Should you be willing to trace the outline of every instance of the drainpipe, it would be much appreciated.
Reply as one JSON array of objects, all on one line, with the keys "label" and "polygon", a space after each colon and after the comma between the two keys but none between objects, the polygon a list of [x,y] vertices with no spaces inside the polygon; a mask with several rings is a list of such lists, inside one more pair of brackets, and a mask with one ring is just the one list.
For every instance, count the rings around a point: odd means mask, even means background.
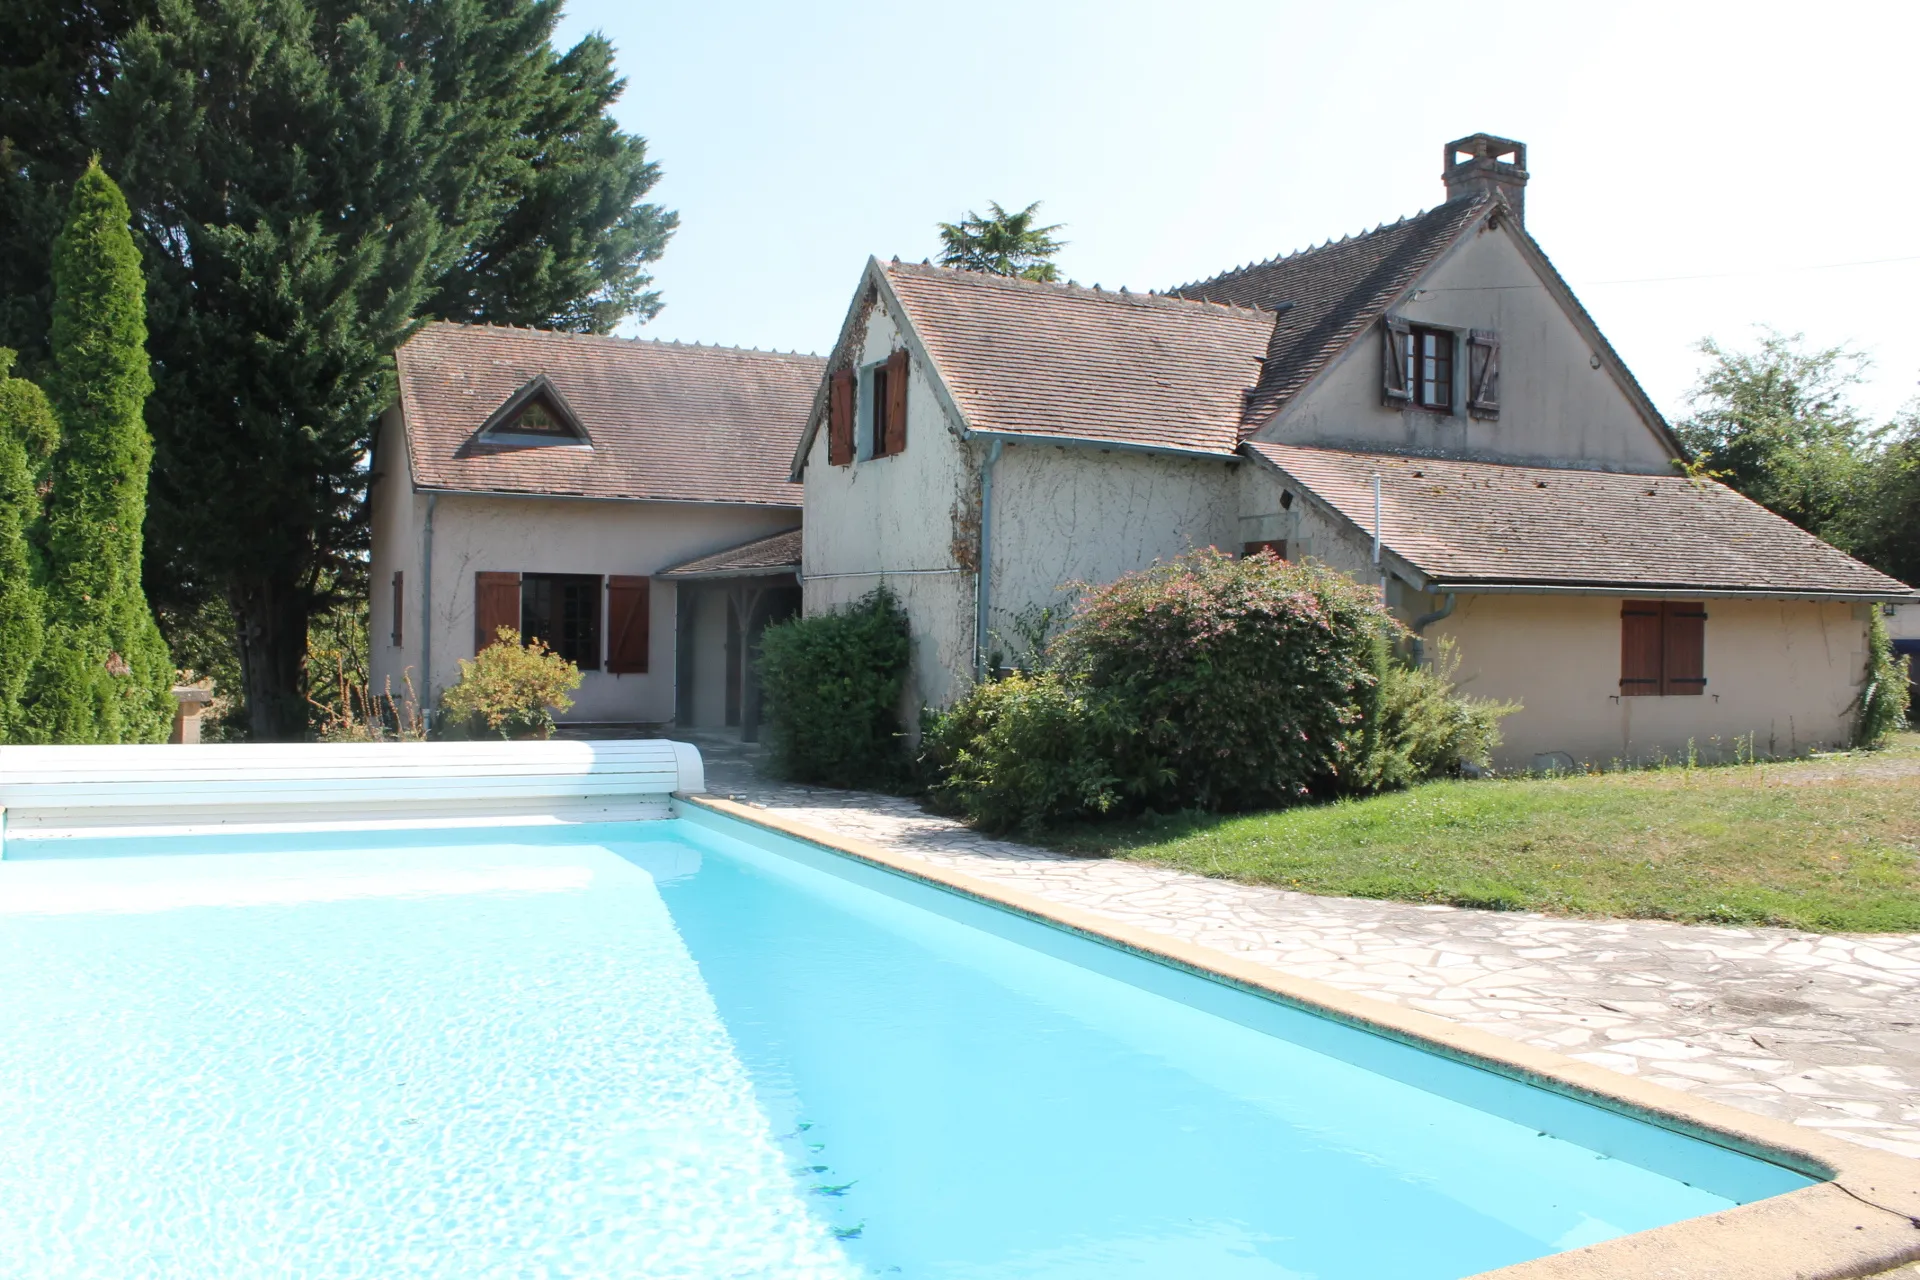
[{"label": "drainpipe", "polygon": [[1372,477],[1373,515],[1372,564],[1379,582],[1383,608],[1386,604],[1387,592],[1387,580],[1382,568],[1381,511],[1381,478],[1377,472]]},{"label": "drainpipe", "polygon": [[1002,454],[1004,440],[996,438],[991,442],[981,473],[980,549],[976,594],[976,642],[974,673],[976,681],[984,680],[989,640],[992,492],[992,483],[995,466]]},{"label": "drainpipe", "polygon": [[428,495],[423,534],[422,569],[421,643],[422,663],[420,697],[422,701],[421,713],[423,726],[431,727],[433,712],[431,672],[433,625],[432,620],[432,582],[434,517],[439,493],[433,492]]},{"label": "drainpipe", "polygon": [[1424,644],[1422,633],[1428,626],[1445,619],[1453,613],[1456,602],[1456,595],[1452,592],[1446,592],[1439,609],[1413,619],[1410,629],[1413,633],[1411,648],[1411,656],[1415,667],[1422,665],[1424,658]]}]

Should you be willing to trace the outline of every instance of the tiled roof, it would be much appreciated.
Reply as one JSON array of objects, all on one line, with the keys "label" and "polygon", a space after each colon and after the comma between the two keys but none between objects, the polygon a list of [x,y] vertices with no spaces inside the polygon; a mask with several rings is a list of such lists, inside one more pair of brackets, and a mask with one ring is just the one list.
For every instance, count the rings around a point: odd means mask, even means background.
[{"label": "tiled roof", "polygon": [[1850,557],[1723,485],[1675,476],[1650,476],[1572,469],[1524,467],[1447,459],[1251,442],[1244,448],[1274,465],[1370,535],[1373,523],[1372,476],[1382,478],[1382,545],[1442,586],[1503,583],[1551,586],[1596,586],[1900,596],[1911,589]]},{"label": "tiled roof", "polygon": [[885,267],[888,280],[973,430],[1013,433],[1230,455],[1238,442],[1244,391],[1255,384],[1274,324],[1271,312],[1158,296],[1038,283],[973,272],[894,262]]},{"label": "tiled roof", "polygon": [[680,579],[695,579],[705,577],[734,577],[797,571],[801,565],[802,533],[799,528],[743,544],[663,570],[657,576]]},{"label": "tiled roof", "polygon": [[1476,193],[1364,234],[1239,269],[1168,291],[1171,295],[1261,308],[1280,312],[1271,334],[1265,368],[1246,402],[1244,429],[1250,431],[1308,383],[1332,357],[1375,321],[1471,222],[1486,212],[1496,197]]},{"label": "tiled roof", "polygon": [[[432,323],[397,351],[400,396],[407,424],[415,483],[425,488],[606,498],[801,506],[802,487],[787,480],[790,456],[811,408],[825,363],[817,357],[496,327]],[[584,425],[594,447],[482,444],[475,437],[488,416],[536,376],[544,373]]]}]

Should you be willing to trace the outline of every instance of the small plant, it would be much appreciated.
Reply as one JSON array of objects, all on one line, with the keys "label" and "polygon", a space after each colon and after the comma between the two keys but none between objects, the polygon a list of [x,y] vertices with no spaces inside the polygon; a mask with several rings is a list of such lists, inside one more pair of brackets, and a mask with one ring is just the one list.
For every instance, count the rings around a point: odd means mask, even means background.
[{"label": "small plant", "polygon": [[557,654],[538,638],[522,643],[519,633],[511,627],[499,627],[496,641],[473,658],[459,660],[460,679],[441,696],[442,727],[450,734],[510,738],[547,737],[554,726],[553,712],[568,710],[573,704],[568,693],[579,687],[582,678],[577,666]]},{"label": "small plant", "polygon": [[899,708],[911,657],[907,616],[892,592],[880,587],[858,601],[826,613],[796,618],[768,627],[763,635],[759,667],[768,719],[767,736],[774,768],[790,780],[844,788],[887,787],[899,783],[905,771]]},{"label": "small plant", "polygon": [[1884,746],[1906,721],[1910,694],[1909,658],[1894,653],[1891,639],[1880,611],[1876,608],[1870,610],[1866,679],[1858,699],[1858,711],[1854,733],[1854,746],[1867,748]]}]

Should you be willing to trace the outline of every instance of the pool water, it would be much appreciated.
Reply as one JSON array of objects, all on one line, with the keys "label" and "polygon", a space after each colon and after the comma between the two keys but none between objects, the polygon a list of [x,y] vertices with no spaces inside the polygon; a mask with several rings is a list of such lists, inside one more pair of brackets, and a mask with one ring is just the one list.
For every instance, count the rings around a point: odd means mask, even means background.
[{"label": "pool water", "polygon": [[622,826],[9,843],[0,878],[0,1248],[13,1274],[46,1278],[647,1277],[1447,1280],[1806,1186],[1803,1175],[1443,1059],[754,828],[703,815]]}]

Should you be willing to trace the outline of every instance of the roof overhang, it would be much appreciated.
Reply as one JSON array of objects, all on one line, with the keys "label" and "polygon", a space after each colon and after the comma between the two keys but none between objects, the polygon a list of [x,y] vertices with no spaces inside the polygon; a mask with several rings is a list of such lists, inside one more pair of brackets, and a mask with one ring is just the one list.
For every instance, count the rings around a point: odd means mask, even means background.
[{"label": "roof overhang", "polygon": [[1631,597],[1650,599],[1744,599],[1786,601],[1817,601],[1837,603],[1920,603],[1920,593],[1891,593],[1802,591],[1749,587],[1630,583],[1538,583],[1503,581],[1453,580],[1429,576],[1421,590],[1437,593]]},{"label": "roof overhang", "polygon": [[788,565],[747,567],[743,568],[683,571],[667,571],[654,576],[666,580],[680,582],[690,582],[732,580],[760,578],[787,578],[798,579],[801,566],[796,562]]},{"label": "roof overhang", "polygon": [[665,496],[594,495],[571,492],[532,490],[504,490],[422,485],[416,482],[413,487],[416,493],[484,498],[583,502],[723,507],[730,508],[744,507],[762,510],[801,511],[802,503],[797,499],[793,503],[757,502]]},{"label": "roof overhang", "polygon": [[968,429],[963,432],[963,439],[1026,445],[1055,445],[1063,447],[1129,452],[1190,458],[1226,463],[1238,463],[1245,457],[1238,449],[1225,451],[1202,450],[1114,440],[1105,438],[1069,436],[1037,433],[978,431]]}]

